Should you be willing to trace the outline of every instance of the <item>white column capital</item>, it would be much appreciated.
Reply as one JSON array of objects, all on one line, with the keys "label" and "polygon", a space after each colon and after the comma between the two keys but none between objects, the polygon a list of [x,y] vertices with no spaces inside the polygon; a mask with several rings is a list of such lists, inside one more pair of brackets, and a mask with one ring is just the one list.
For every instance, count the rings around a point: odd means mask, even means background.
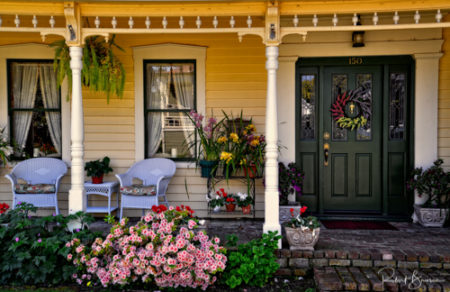
[{"label": "white column capital", "polygon": [[413,56],[415,60],[426,59],[440,59],[443,55],[443,53],[416,53],[418,54],[413,54]]}]

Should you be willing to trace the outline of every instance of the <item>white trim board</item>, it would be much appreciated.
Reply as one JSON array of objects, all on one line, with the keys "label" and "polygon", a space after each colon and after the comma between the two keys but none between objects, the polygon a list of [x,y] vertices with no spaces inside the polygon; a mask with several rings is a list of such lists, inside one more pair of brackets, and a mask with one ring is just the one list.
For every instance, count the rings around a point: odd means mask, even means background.
[{"label": "white trim board", "polygon": [[[145,149],[144,114],[143,110],[144,98],[144,82],[143,61],[149,59],[167,60],[176,59],[196,59],[196,89],[197,111],[205,115],[206,111],[206,51],[207,47],[175,44],[162,44],[134,47],[133,49],[135,81],[135,161],[143,160],[145,156]],[[187,162],[177,162],[177,168],[190,168],[194,164]]]},{"label": "white trim board", "polygon": [[[7,100],[8,95],[7,72],[7,59],[34,59],[38,60],[47,59],[54,59],[54,50],[47,45],[30,43],[29,44],[11,45],[0,46],[0,126],[2,127],[7,126],[5,131],[9,131],[8,103]],[[66,100],[68,89],[66,80],[61,87],[61,110],[62,144],[62,160],[70,165],[71,161],[70,150],[70,102]]]}]

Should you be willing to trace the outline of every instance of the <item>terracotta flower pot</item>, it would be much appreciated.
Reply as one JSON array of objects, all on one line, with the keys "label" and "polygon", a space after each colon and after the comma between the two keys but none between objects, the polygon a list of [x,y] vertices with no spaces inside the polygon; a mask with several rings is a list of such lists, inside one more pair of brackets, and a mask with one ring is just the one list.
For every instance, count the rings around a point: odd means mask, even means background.
[{"label": "terracotta flower pot", "polygon": [[257,169],[255,165],[251,165],[247,167],[244,167],[244,176],[246,177],[248,176],[249,178],[253,178],[257,177]]},{"label": "terracotta flower pot", "polygon": [[235,204],[226,204],[226,211],[229,212],[233,212],[235,210],[236,206]]},{"label": "terracotta flower pot", "polygon": [[247,214],[245,215],[251,214],[251,205],[246,205],[248,206],[241,207],[242,209],[243,214]]},{"label": "terracotta flower pot", "polygon": [[288,242],[290,246],[290,250],[314,250],[314,247],[317,242],[319,238],[320,231],[320,227],[316,228],[312,230],[308,228],[297,228],[285,227],[286,235]]},{"label": "terracotta flower pot", "polygon": [[103,175],[102,175],[98,177],[94,177],[93,175],[92,179],[92,183],[95,184],[102,184],[103,182]]}]

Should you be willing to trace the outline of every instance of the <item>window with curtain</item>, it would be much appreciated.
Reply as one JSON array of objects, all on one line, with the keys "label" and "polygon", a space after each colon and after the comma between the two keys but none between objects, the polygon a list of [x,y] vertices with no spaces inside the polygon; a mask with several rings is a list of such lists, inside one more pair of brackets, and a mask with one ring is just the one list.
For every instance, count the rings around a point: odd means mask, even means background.
[{"label": "window with curtain", "polygon": [[145,86],[144,93],[145,127],[145,154],[146,158],[157,157],[163,157],[172,158],[176,160],[190,160],[194,158],[196,154],[195,139],[195,129],[187,115],[192,109],[196,109],[196,64],[195,60],[181,60],[165,61],[146,60],[144,63],[144,82]]},{"label": "window with curtain", "polygon": [[16,159],[23,159],[31,157],[39,157],[43,156],[56,157],[61,157],[62,150],[61,137],[61,103],[60,90],[58,86],[52,60],[45,61],[25,60],[8,60],[8,92],[8,103],[10,127],[10,139],[12,144],[16,146],[14,155]]}]

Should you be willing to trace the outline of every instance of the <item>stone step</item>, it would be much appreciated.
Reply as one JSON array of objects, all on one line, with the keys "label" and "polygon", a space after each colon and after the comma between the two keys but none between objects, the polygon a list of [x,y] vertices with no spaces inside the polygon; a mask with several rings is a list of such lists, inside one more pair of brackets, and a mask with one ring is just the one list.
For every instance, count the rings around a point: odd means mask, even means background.
[{"label": "stone step", "polygon": [[420,251],[401,251],[397,250],[391,251],[371,249],[361,249],[348,251],[344,250],[327,250],[305,251],[292,251],[288,249],[282,249],[277,251],[278,262],[280,265],[279,275],[301,275],[305,274],[307,270],[317,267],[344,267],[367,268],[376,268],[389,267],[397,269],[435,269],[450,270],[450,250],[439,255]]},{"label": "stone step", "polygon": [[450,270],[438,269],[402,269],[386,267],[314,267],[314,278],[316,285],[318,291],[431,291],[450,292]]}]

